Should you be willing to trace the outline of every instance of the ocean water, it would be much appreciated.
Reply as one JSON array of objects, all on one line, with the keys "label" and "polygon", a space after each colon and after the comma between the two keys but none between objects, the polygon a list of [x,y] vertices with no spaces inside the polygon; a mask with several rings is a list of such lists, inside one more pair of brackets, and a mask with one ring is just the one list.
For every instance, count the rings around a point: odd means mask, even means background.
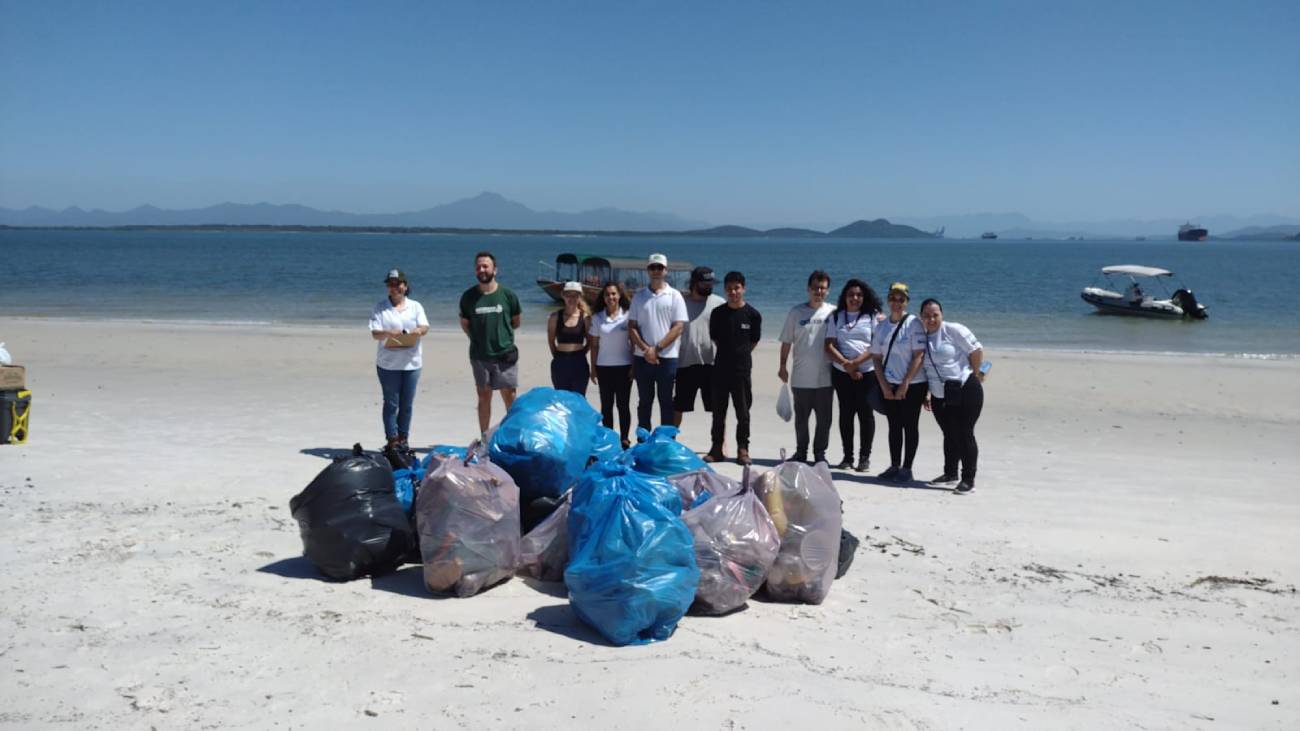
[{"label": "ocean water", "polygon": [[[804,299],[807,273],[819,267],[832,275],[832,299],[848,276],[863,278],[882,295],[890,281],[908,281],[915,305],[930,295],[943,301],[946,319],[968,325],[990,350],[1000,347],[1093,351],[1132,351],[1297,356],[1300,352],[1299,243],[1242,240],[1187,243],[1160,241],[861,240],[495,235],[346,234],[340,233],[0,230],[0,313],[15,316],[96,319],[194,320],[233,323],[307,323],[365,325],[371,307],[386,294],[381,278],[391,266],[404,269],[435,327],[455,328],[457,298],[473,282],[473,254],[483,248],[498,256],[500,280],[518,293],[525,309],[524,328],[539,329],[553,305],[534,283],[539,274],[551,271],[557,253],[574,251],[640,257],[653,252],[712,266],[719,275],[734,268],[747,274],[749,301],[765,314],[765,336],[776,337],[788,307]],[[1098,279],[1100,266],[1139,263],[1171,269],[1209,309],[1211,319],[1197,323],[1096,315],[1079,297],[1080,290]]]}]

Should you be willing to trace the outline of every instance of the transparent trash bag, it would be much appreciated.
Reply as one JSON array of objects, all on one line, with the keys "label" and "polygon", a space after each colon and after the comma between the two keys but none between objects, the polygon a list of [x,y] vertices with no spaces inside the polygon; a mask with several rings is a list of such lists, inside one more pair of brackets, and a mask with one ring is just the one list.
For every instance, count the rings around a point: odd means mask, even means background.
[{"label": "transparent trash bag", "polygon": [[519,489],[508,473],[487,459],[445,461],[425,479],[417,494],[416,514],[425,583],[432,592],[467,597],[510,578],[518,567],[520,559],[520,534]]},{"label": "transparent trash bag", "polygon": [[521,539],[521,557],[519,574],[543,581],[560,582],[564,581],[564,572],[568,562],[568,536],[567,527],[570,504],[571,493],[566,493],[554,511]]},{"label": "transparent trash bag", "polygon": [[786,383],[781,385],[776,403],[776,413],[783,421],[788,422],[793,418],[793,413],[792,398],[790,390]]},{"label": "transparent trash bag", "polygon": [[786,461],[760,476],[754,486],[781,539],[780,551],[767,577],[766,592],[772,599],[820,604],[828,594],[837,571],[842,524],[841,503],[828,467],[824,462],[812,467],[802,463]]},{"label": "transparent trash bag", "polygon": [[740,490],[741,483],[708,469],[700,469],[667,477],[668,482],[676,488],[680,496],[684,510],[689,510],[713,496]]},{"label": "transparent trash bag", "polygon": [[715,493],[702,503],[684,513],[683,520],[691,531],[695,544],[695,555],[701,574],[693,610],[705,614],[723,614],[739,608],[761,587],[781,548],[781,541],[776,528],[757,494],[745,484],[737,484],[733,491]]}]

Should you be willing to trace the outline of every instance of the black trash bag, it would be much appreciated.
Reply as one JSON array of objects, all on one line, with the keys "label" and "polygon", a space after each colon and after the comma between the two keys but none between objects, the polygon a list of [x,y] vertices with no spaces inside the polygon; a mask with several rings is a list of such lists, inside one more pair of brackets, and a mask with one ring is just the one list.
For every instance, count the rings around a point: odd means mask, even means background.
[{"label": "black trash bag", "polygon": [[837,580],[842,577],[847,573],[853,562],[856,552],[859,547],[860,543],[859,539],[846,530],[841,529],[840,540],[836,577]]},{"label": "black trash bag", "polygon": [[406,560],[419,555],[417,534],[395,495],[393,474],[390,466],[375,457],[354,455],[328,465],[300,494],[291,499],[289,505],[292,515],[299,523],[304,555],[328,578],[346,580],[390,572]]},{"label": "black trash bag", "polygon": [[[418,466],[419,462],[418,455],[408,446],[404,447],[400,445],[388,444],[383,448],[383,454],[390,466],[392,470],[409,469]],[[355,449],[358,445],[353,445]]]},{"label": "black trash bag", "polygon": [[567,502],[567,491],[566,494],[559,497],[540,497],[526,503],[521,503],[521,527],[522,533],[527,534],[544,521],[562,504]]}]

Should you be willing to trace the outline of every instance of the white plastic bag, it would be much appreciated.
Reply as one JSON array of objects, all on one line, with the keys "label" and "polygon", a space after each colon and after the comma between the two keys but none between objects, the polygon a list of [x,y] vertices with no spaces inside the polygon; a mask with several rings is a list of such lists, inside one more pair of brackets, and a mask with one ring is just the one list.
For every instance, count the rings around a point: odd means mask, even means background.
[{"label": "white plastic bag", "polygon": [[10,355],[4,346],[5,342],[0,342],[0,365],[12,365],[12,361]]},{"label": "white plastic bag", "polygon": [[783,383],[780,390],[776,403],[776,410],[777,414],[784,422],[790,422],[793,416],[792,398],[788,385]]}]

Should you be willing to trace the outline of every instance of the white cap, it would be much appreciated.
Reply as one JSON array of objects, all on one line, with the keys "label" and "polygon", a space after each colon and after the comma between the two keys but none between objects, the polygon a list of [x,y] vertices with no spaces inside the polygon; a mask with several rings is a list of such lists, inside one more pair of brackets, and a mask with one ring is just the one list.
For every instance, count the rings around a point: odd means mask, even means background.
[{"label": "white cap", "polygon": [[576,292],[580,294],[583,292],[583,287],[578,281],[569,281],[564,284],[563,292]]},{"label": "white cap", "polygon": [[667,257],[665,255],[658,253],[654,253],[649,256],[647,266],[656,264],[665,266],[666,267],[668,263]]}]

